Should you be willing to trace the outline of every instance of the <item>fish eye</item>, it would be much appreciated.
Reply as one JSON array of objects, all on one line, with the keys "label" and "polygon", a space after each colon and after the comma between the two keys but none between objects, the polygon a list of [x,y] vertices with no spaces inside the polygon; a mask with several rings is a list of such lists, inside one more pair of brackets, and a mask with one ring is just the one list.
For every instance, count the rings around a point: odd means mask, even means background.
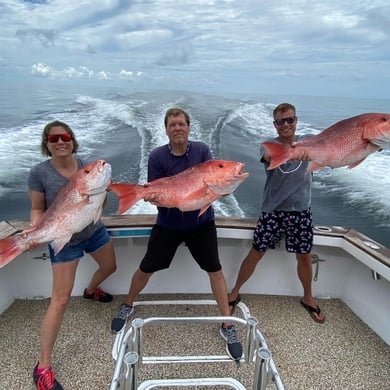
[{"label": "fish eye", "polygon": [[221,162],[219,165],[219,168],[223,168],[223,164]]},{"label": "fish eye", "polygon": [[382,117],[382,119],[385,123],[387,120],[387,118],[386,117]]},{"label": "fish eye", "polygon": [[86,168],[85,173],[89,174],[90,172],[91,171],[87,169]]}]

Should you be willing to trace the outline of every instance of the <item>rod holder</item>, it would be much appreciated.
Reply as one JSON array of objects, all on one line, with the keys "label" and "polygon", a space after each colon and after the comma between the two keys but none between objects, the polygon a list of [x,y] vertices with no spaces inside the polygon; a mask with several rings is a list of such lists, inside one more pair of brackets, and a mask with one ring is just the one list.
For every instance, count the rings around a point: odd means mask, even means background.
[{"label": "rod holder", "polygon": [[141,318],[137,318],[132,321],[133,333],[133,335],[131,339],[131,343],[129,345],[130,350],[134,351],[138,354],[138,358],[137,367],[138,369],[141,361],[142,363],[143,352],[142,331],[144,324],[144,320]]},{"label": "rod holder", "polygon": [[138,354],[135,352],[129,352],[125,354],[123,361],[124,362],[126,367],[125,376],[125,390],[136,390],[137,388],[137,373],[138,369],[137,365],[139,358]]},{"label": "rod holder", "polygon": [[258,320],[254,317],[249,317],[247,320],[247,332],[246,343],[245,348],[246,346],[246,351],[244,355],[245,357],[245,362],[248,363],[253,362],[255,357],[255,352],[258,345],[257,343],[256,332],[256,328],[258,324]]},{"label": "rod holder", "polygon": [[270,351],[266,348],[261,347],[257,351],[255,369],[255,374],[253,384],[253,390],[265,390],[267,385],[270,383],[270,363],[272,356]]}]

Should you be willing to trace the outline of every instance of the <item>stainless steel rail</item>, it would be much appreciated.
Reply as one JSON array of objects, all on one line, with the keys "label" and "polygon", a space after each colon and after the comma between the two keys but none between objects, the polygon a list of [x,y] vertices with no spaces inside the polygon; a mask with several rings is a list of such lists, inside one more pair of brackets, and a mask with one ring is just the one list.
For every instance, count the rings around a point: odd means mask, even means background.
[{"label": "stainless steel rail", "polygon": [[[112,355],[116,362],[111,383],[109,390],[116,390],[122,388],[129,390],[137,390],[168,386],[179,387],[194,385],[210,386],[221,385],[227,385],[235,389],[246,389],[240,382],[232,378],[203,378],[177,379],[160,379],[148,380],[138,384],[138,371],[141,364],[148,364],[208,362],[231,362],[229,355],[185,356],[143,356],[143,341],[142,332],[144,326],[165,323],[203,323],[210,322],[214,323],[229,322],[246,326],[246,339],[243,347],[244,355],[241,361],[246,363],[255,362],[255,369],[252,388],[258,390],[264,390],[268,384],[274,384],[278,390],[285,390],[273,360],[272,355],[261,332],[258,328],[258,322],[256,318],[251,316],[248,307],[241,301],[237,306],[243,313],[244,319],[233,316],[187,317],[163,317],[137,318],[133,320],[130,328],[126,331],[127,325],[116,335],[112,351]],[[217,305],[215,300],[170,300],[168,301],[143,301],[135,302],[133,306],[148,305]]]}]

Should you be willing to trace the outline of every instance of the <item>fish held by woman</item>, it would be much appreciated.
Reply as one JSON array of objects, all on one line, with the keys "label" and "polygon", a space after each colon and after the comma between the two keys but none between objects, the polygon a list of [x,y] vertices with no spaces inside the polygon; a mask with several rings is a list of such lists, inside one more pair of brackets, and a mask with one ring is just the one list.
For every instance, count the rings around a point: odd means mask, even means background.
[{"label": "fish held by woman", "polygon": [[295,146],[286,145],[269,142],[265,142],[261,145],[270,153],[271,161],[270,165],[267,169],[274,169],[289,160],[301,160],[303,155],[310,161],[307,172],[308,173],[326,166],[333,168],[346,166],[350,169],[354,168],[365,160],[367,156],[377,151],[384,149],[390,149],[390,114],[382,113],[366,113],[342,120],[334,124],[317,135],[295,143]]},{"label": "fish held by woman", "polygon": [[200,210],[199,215],[202,215],[210,206],[212,202],[222,197],[233,193],[237,188],[249,175],[249,173],[242,173],[245,163],[223,160],[209,160],[189,168],[173,176],[157,179],[142,185],[127,183],[112,183],[109,189],[119,197],[119,204],[118,213],[122,214],[137,202],[142,199],[148,201],[157,206],[172,208],[177,208],[183,211],[189,211]]},{"label": "fish held by woman", "polygon": [[0,240],[0,268],[11,262],[16,257],[27,250],[31,249],[31,245],[36,246],[50,241],[56,255],[71,238],[73,234],[81,231],[92,222],[96,223],[102,213],[103,204],[107,194],[107,189],[111,180],[111,165],[103,160],[98,160],[82,168],[75,173],[58,193],[53,202],[45,212],[40,221],[30,228],[18,234]]}]

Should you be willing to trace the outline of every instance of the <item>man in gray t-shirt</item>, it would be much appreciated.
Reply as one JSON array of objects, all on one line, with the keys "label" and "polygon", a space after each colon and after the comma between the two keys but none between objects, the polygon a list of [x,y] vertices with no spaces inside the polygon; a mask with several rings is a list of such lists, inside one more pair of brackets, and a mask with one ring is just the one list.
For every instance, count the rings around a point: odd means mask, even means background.
[{"label": "man in gray t-shirt", "polygon": [[[229,304],[233,309],[240,299],[239,293],[240,289],[253,273],[258,263],[269,249],[275,249],[284,236],[287,251],[296,254],[298,265],[298,276],[303,286],[303,297],[300,304],[307,310],[314,321],[321,323],[325,322],[325,315],[320,309],[312,295],[312,261],[311,252],[313,245],[313,223],[311,209],[311,193],[312,173],[307,174],[308,161],[302,156],[303,161],[291,160],[273,169],[269,170],[271,158],[267,150],[260,146],[260,159],[266,170],[266,179],[260,216],[255,230],[251,249],[242,263],[235,284],[229,296]],[[273,110],[274,126],[278,134],[276,138],[269,140],[269,142],[292,145],[300,138],[295,135],[298,117],[297,119],[295,107],[288,103],[281,103]]]},{"label": "man in gray t-shirt", "polygon": [[[266,180],[264,188],[263,201],[261,208],[261,212],[271,212],[275,210],[292,211],[303,211],[311,208],[311,194],[312,174],[305,174],[308,167],[308,161],[302,161],[290,160],[275,169],[268,170],[270,163],[264,148],[261,144],[260,151],[260,161],[264,164],[266,176]],[[283,141],[278,137],[269,139],[265,142],[270,142],[283,144]],[[306,137],[296,136],[293,141],[297,141]],[[296,127],[296,120],[294,124],[290,124]]]}]

